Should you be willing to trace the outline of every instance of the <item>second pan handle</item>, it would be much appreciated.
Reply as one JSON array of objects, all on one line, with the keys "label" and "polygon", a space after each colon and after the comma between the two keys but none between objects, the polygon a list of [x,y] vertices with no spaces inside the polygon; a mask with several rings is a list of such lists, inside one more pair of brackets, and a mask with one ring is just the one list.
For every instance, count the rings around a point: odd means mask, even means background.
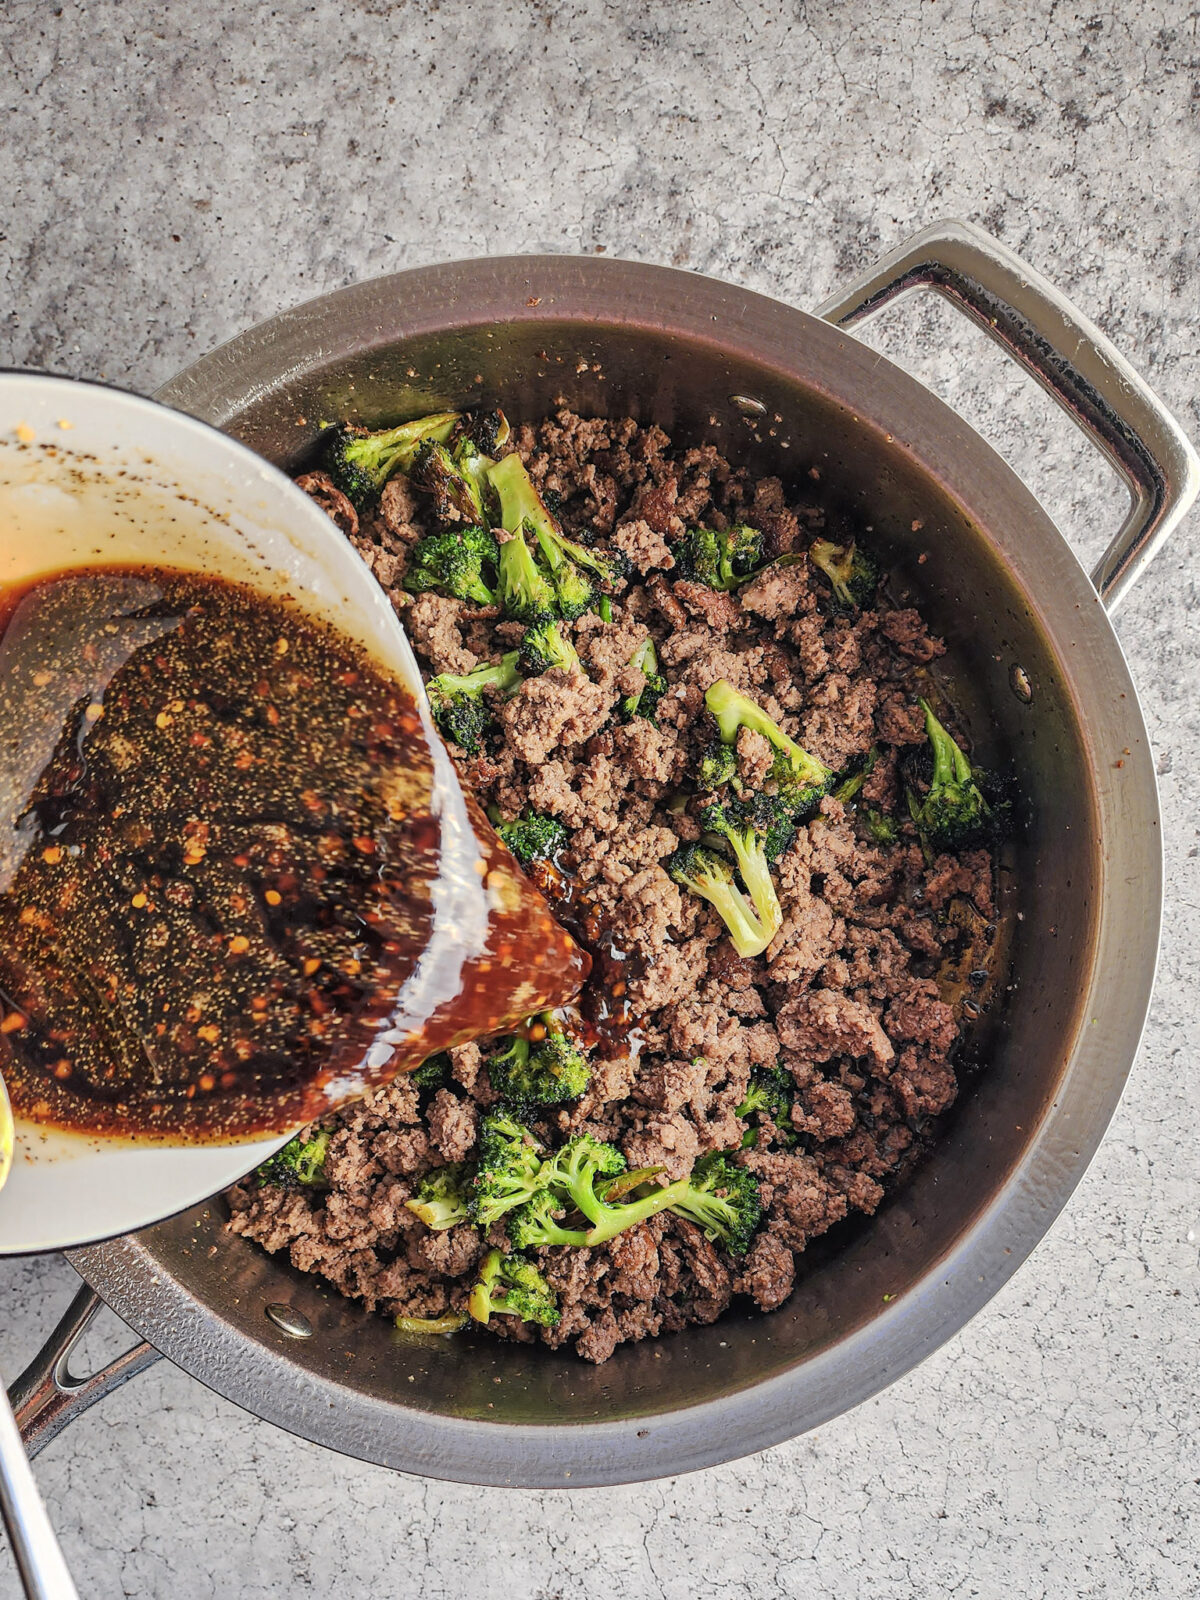
[{"label": "second pan handle", "polygon": [[1130,490],[1132,501],[1128,514],[1091,576],[1105,607],[1112,612],[1191,506],[1200,488],[1200,458],[1177,421],[1097,326],[1042,276],[1007,247],[973,224],[951,220],[930,226],[881,259],[817,309],[818,316],[847,327],[915,288],[930,288],[947,298],[997,341],[1034,376],[1108,458]]}]

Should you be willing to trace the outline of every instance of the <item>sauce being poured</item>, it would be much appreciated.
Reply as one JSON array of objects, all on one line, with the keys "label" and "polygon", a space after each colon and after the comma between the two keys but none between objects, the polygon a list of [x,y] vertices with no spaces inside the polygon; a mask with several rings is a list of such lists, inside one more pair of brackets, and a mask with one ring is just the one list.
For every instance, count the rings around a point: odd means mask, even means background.
[{"label": "sauce being poured", "polygon": [[453,812],[414,699],[351,641],[284,603],[237,584],[163,569],[112,567],[62,572],[6,594],[0,619],[0,1065],[18,1115],[74,1129],[214,1140],[285,1130],[418,1064],[430,1054],[564,1002],[579,989],[588,960],[553,919],[469,799],[457,854],[446,847]]}]

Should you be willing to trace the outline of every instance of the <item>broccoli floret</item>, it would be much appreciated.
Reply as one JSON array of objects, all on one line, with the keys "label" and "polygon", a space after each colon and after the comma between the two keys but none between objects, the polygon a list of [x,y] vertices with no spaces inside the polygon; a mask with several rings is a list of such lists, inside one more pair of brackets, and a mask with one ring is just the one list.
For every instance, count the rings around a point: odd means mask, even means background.
[{"label": "broccoli floret", "polygon": [[438,1090],[447,1083],[450,1075],[451,1061],[448,1052],[440,1052],[428,1058],[412,1074],[414,1083],[422,1090]]},{"label": "broccoli floret", "polygon": [[411,593],[435,590],[447,595],[481,605],[494,605],[497,601],[495,586],[499,555],[496,539],[489,529],[481,526],[442,530],[422,537],[413,548],[403,586]]},{"label": "broccoli floret", "polygon": [[493,1088],[504,1098],[524,1106],[555,1105],[576,1099],[584,1092],[590,1079],[590,1070],[586,1056],[552,1012],[545,1012],[529,1020],[529,1035],[514,1035],[487,1062],[489,1078]]},{"label": "broccoli floret", "polygon": [[563,569],[573,564],[591,574],[603,586],[610,587],[627,577],[628,565],[622,556],[592,549],[567,537],[539,494],[519,456],[514,453],[502,459],[489,470],[489,479],[499,498],[502,526],[507,530],[528,529],[536,538],[542,557],[557,589]]},{"label": "broccoli floret", "polygon": [[731,863],[713,851],[697,845],[683,845],[663,863],[673,881],[699,895],[713,905],[725,923],[738,954],[748,957],[762,954],[779,926],[764,923],[736,885]]},{"label": "broccoli floret", "polygon": [[735,777],[737,769],[734,749],[718,740],[709,745],[702,754],[697,771],[697,784],[702,791],[712,791],[724,786]]},{"label": "broccoli floret", "polygon": [[500,602],[507,616],[531,626],[555,616],[557,607],[555,591],[534,561],[523,532],[518,528],[499,548],[498,563]]},{"label": "broccoli floret", "polygon": [[823,572],[830,582],[835,610],[854,610],[868,603],[877,587],[880,574],[877,562],[852,540],[841,546],[827,539],[818,539],[809,549],[810,560]]},{"label": "broccoli floret", "polygon": [[870,838],[877,844],[884,846],[894,844],[898,836],[898,828],[894,820],[875,808],[863,808],[858,814],[864,828]]},{"label": "broccoli floret", "polygon": [[699,1223],[710,1239],[720,1239],[733,1254],[744,1253],[763,1212],[758,1187],[751,1174],[732,1165],[724,1156],[708,1157],[697,1163],[690,1177],[654,1189],[641,1197],[611,1205],[602,1196],[604,1179],[623,1174],[625,1162],[615,1148],[580,1134],[553,1157],[548,1191],[566,1207],[573,1206],[591,1225],[581,1239],[577,1231],[562,1227],[549,1200],[540,1196],[520,1213],[518,1232],[531,1245],[559,1243],[594,1247],[668,1209]]},{"label": "broccoli floret", "polygon": [[699,1159],[684,1186],[684,1193],[671,1201],[670,1210],[697,1223],[710,1240],[719,1240],[732,1255],[745,1254],[762,1217],[763,1208],[758,1184],[750,1172],[735,1165],[724,1153],[715,1153]]},{"label": "broccoli floret", "polygon": [[484,1259],[479,1278],[469,1296],[467,1306],[470,1317],[485,1326],[493,1314],[514,1315],[524,1321],[547,1327],[556,1326],[560,1319],[556,1296],[544,1277],[532,1262],[518,1255],[505,1256],[498,1250],[491,1250]]},{"label": "broccoli floret", "polygon": [[572,642],[562,634],[554,621],[546,621],[526,629],[519,648],[519,657],[522,670],[527,676],[537,676],[554,667],[567,671],[583,670],[581,661]]},{"label": "broccoli floret", "polygon": [[318,1129],[314,1131],[303,1130],[257,1168],[256,1177],[260,1185],[271,1184],[286,1188],[307,1187],[322,1187],[325,1183],[325,1160],[332,1135],[330,1130]]},{"label": "broccoli floret", "polygon": [[926,701],[919,699],[933,756],[933,772],[928,792],[921,800],[910,787],[907,796],[910,813],[924,842],[937,849],[958,850],[991,834],[995,827],[995,815],[979,786],[979,774],[933,713]]},{"label": "broccoli floret", "polygon": [[511,1038],[503,1050],[490,1057],[487,1064],[492,1087],[502,1096],[523,1105],[553,1105],[576,1099],[584,1092],[590,1079],[590,1070],[586,1055],[552,1012],[548,1012],[531,1019],[529,1037],[518,1035]]},{"label": "broccoli floret", "polygon": [[421,1178],[415,1197],[405,1202],[406,1207],[431,1229],[438,1232],[469,1220],[467,1185],[469,1180],[468,1168],[462,1163],[453,1163],[433,1171]]},{"label": "broccoli floret", "polygon": [[531,1029],[531,1038],[535,1046],[531,1059],[535,1085],[542,1085],[539,1103],[557,1103],[578,1098],[588,1086],[591,1074],[585,1051],[553,1012],[542,1012]]},{"label": "broccoli floret", "polygon": [[[743,1119],[760,1112],[768,1115],[775,1124],[786,1146],[795,1145],[796,1135],[790,1124],[790,1114],[795,1095],[795,1084],[790,1074],[782,1068],[754,1067],[752,1071],[746,1097],[735,1109],[734,1115]],[[755,1147],[758,1140],[758,1130],[748,1129],[742,1138],[741,1148]]]},{"label": "broccoli floret", "polygon": [[[727,821],[743,829],[750,828],[762,844],[764,853],[768,862],[774,862],[789,848],[795,836],[796,828],[789,801],[785,796],[762,793],[752,793],[739,798],[729,798],[722,804]],[[720,833],[722,829],[714,824],[713,831]]]},{"label": "broccoli floret", "polygon": [[461,420],[461,413],[443,411],[387,429],[371,432],[344,425],[335,426],[326,436],[321,446],[320,463],[340,491],[361,511],[369,510],[376,504],[389,478],[398,470],[409,471],[420,445],[429,440],[446,443]]},{"label": "broccoli floret", "polygon": [[834,778],[834,772],[783,733],[776,723],[754,702],[739,692],[726,679],[718,679],[705,693],[706,706],[716,720],[721,740],[728,746],[734,745],[740,727],[748,727],[766,737],[776,751],[772,774],[795,819],[811,808],[828,790]]},{"label": "broccoli floret", "polygon": [[517,820],[497,823],[496,831],[507,847],[523,866],[528,866],[535,860],[552,858],[565,847],[569,837],[567,828],[555,818],[532,815]]},{"label": "broccoli floret", "polygon": [[766,827],[761,834],[755,824],[753,812],[733,815],[735,808],[714,804],[701,811],[700,822],[705,829],[724,838],[732,849],[741,877],[754,905],[762,933],[755,936],[755,943],[761,937],[757,949],[738,953],[756,954],[766,947],[782,925],[782,911],[769,869],[765,845]]},{"label": "broccoli floret", "polygon": [[509,1241],[515,1250],[537,1249],[552,1246],[585,1247],[589,1244],[588,1229],[573,1229],[565,1227],[560,1219],[566,1211],[573,1209],[557,1192],[548,1189],[538,1193],[509,1214],[505,1225]]},{"label": "broccoli floret", "polygon": [[472,1221],[484,1229],[544,1187],[542,1150],[528,1130],[506,1107],[499,1106],[482,1117],[476,1156],[476,1171],[470,1188],[469,1209]]},{"label": "broccoli floret", "polygon": [[518,666],[518,652],[509,652],[498,663],[482,666],[465,675],[441,674],[427,681],[426,691],[433,716],[448,737],[469,755],[478,754],[484,733],[491,723],[491,712],[483,697],[484,689],[494,688],[506,696],[514,694],[522,681]]},{"label": "broccoli floret", "polygon": [[842,781],[832,792],[833,797],[845,806],[856,798],[877,763],[879,753],[877,748],[872,747],[857,770]]},{"label": "broccoli floret", "polygon": [[637,715],[653,722],[658,703],[667,689],[666,681],[659,671],[659,663],[653,639],[648,636],[632,657],[630,665],[641,670],[645,681],[641,688],[635,693],[622,698],[619,709],[622,720],[627,722]]},{"label": "broccoli floret", "polygon": [[596,592],[594,583],[572,563],[566,561],[550,574],[557,599],[559,616],[564,620],[574,620],[590,609],[595,601]]},{"label": "broccoli floret", "polygon": [[467,439],[452,448],[426,439],[418,449],[414,457],[409,475],[414,483],[432,497],[434,515],[442,522],[462,521],[471,524],[482,524],[486,519],[483,495],[474,470],[481,457]]},{"label": "broccoli floret", "polygon": [[617,1147],[582,1133],[574,1137],[552,1157],[547,1170],[548,1187],[565,1203],[577,1210],[590,1224],[583,1241],[591,1247],[606,1242],[624,1230],[656,1214],[668,1204],[668,1189],[658,1189],[649,1197],[616,1205],[609,1205],[600,1192],[607,1187],[607,1182],[626,1173],[627,1163]]},{"label": "broccoli floret", "polygon": [[700,582],[711,588],[727,592],[734,590],[754,576],[763,566],[763,534],[749,525],[736,525],[721,531],[704,528],[690,529],[675,552],[676,565],[680,576]]},{"label": "broccoli floret", "polygon": [[508,443],[511,432],[506,416],[500,409],[476,412],[465,418],[464,436],[483,456],[494,457],[499,449]]}]

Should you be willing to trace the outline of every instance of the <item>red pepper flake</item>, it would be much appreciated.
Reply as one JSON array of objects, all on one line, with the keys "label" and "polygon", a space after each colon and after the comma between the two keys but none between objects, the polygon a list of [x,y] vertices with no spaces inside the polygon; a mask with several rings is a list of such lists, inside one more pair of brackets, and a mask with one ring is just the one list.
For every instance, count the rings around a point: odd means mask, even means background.
[{"label": "red pepper flake", "polygon": [[27,1019],[20,1012],[12,1011],[7,1014],[0,1023],[0,1033],[7,1034],[18,1031],[24,1027]]}]

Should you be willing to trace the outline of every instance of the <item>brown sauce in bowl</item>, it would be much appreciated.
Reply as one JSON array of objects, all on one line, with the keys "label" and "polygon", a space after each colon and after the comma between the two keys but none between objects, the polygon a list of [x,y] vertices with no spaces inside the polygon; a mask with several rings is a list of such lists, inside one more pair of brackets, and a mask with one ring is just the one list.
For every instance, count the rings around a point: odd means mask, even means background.
[{"label": "brown sauce in bowl", "polygon": [[104,567],[55,574],[4,595],[0,621],[0,1066],[18,1115],[72,1129],[215,1140],[283,1130],[418,1065],[427,1055],[567,1000],[580,986],[587,963],[467,798],[465,811],[477,843],[451,883],[444,846],[449,809],[424,723],[410,694],[349,640],[288,604],[235,583],[162,569]]}]

